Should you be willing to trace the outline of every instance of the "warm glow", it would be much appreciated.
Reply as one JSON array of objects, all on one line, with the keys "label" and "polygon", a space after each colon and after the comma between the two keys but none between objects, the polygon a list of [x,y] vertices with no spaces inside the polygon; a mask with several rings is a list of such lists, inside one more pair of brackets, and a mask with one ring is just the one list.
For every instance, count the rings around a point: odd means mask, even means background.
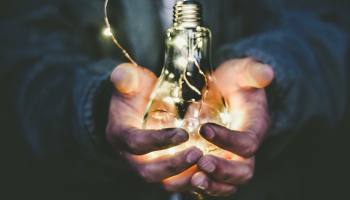
[{"label": "warm glow", "polygon": [[199,116],[199,112],[197,111],[194,112],[194,117],[198,118],[197,117]]},{"label": "warm glow", "polygon": [[175,123],[175,127],[180,128],[182,127],[183,121],[178,119],[176,119]]},{"label": "warm glow", "polygon": [[229,114],[225,113],[221,113],[220,116],[222,118],[222,122],[225,124],[229,122],[231,122],[231,118]]},{"label": "warm glow", "polygon": [[172,100],[176,103],[180,103],[181,101],[181,99],[179,98],[175,98]]},{"label": "warm glow", "polygon": [[169,149],[168,150],[169,154],[174,155],[175,154],[175,150],[174,147]]},{"label": "warm glow", "polygon": [[104,35],[108,36],[112,36],[112,34],[110,28],[106,28],[104,31]]},{"label": "warm glow", "polygon": [[177,64],[184,68],[187,68],[188,64],[188,59],[184,58],[185,57],[180,57],[176,62]]},{"label": "warm glow", "polygon": [[188,45],[187,44],[187,43],[185,39],[181,37],[177,37],[174,41],[175,45],[180,49]]}]

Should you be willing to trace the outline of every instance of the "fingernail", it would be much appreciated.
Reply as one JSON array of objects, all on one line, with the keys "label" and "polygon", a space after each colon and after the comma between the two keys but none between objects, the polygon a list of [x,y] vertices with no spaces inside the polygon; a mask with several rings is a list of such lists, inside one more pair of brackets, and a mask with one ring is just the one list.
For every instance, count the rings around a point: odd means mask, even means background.
[{"label": "fingernail", "polygon": [[194,163],[198,161],[198,159],[204,154],[198,149],[194,149],[196,150],[192,150],[187,154],[186,158],[188,163]]},{"label": "fingernail", "polygon": [[206,139],[211,140],[215,137],[215,134],[212,128],[210,128],[210,125],[202,125],[200,129],[200,133],[202,136],[203,137]]},{"label": "fingernail", "polygon": [[124,71],[126,70],[120,67],[117,67],[112,73],[111,77],[111,81],[114,83],[116,83],[124,76],[126,72]]},{"label": "fingernail", "polygon": [[182,131],[177,133],[172,137],[172,140],[173,144],[178,144],[186,142],[189,138],[188,134],[185,132]]},{"label": "fingernail", "polygon": [[207,187],[208,189],[208,183],[205,176],[202,174],[198,173],[194,175],[192,182],[193,185],[198,188],[202,190],[206,189]]},{"label": "fingernail", "polygon": [[126,94],[130,93],[134,91],[138,88],[139,82],[137,71],[131,64],[121,64],[112,72],[111,76],[111,80],[114,84],[117,90],[122,93]]},{"label": "fingernail", "polygon": [[216,167],[214,163],[210,161],[207,162],[203,165],[200,167],[205,171],[211,173],[215,170]]}]

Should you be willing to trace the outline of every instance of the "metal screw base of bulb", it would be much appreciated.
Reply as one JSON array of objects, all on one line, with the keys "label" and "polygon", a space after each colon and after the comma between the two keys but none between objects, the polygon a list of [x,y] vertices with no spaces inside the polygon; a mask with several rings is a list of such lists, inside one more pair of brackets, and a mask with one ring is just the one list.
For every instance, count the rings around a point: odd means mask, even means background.
[{"label": "metal screw base of bulb", "polygon": [[174,7],[174,18],[173,22],[175,27],[194,28],[198,26],[202,26],[203,24],[203,14],[202,9],[203,11],[202,5],[197,1],[178,1]]}]

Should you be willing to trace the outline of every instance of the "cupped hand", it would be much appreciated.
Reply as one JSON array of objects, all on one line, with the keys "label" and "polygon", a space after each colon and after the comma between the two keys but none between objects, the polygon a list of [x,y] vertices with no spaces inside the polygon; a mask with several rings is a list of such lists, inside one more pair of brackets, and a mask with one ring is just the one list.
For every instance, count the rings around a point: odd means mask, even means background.
[{"label": "cupped hand", "polygon": [[203,154],[200,150],[194,147],[184,150],[173,155],[167,155],[156,158],[152,158],[148,153],[154,151],[165,149],[178,145],[187,141],[189,137],[187,132],[182,129],[142,130],[143,114],[157,79],[153,73],[141,67],[130,64],[122,64],[115,69],[111,76],[111,80],[114,84],[116,89],[113,92],[110,105],[108,122],[106,130],[106,136],[109,143],[116,151],[120,153],[133,171],[144,181],[150,183],[158,183],[170,192],[175,193],[187,190],[191,187],[190,181],[192,176],[196,171],[195,165]]},{"label": "cupped hand", "polygon": [[199,199],[205,198],[207,196],[228,196],[236,192],[237,186],[246,184],[252,178],[254,173],[255,159],[254,155],[268,134],[270,126],[270,118],[268,112],[268,105],[264,87],[270,84],[274,77],[274,73],[271,67],[261,63],[251,58],[229,60],[224,63],[216,70],[215,75],[218,85],[224,98],[228,103],[229,108],[232,119],[232,125],[230,129],[214,124],[205,124],[200,128],[200,133],[205,139],[223,149],[226,150],[223,156],[219,157],[211,155],[205,155],[199,159],[197,166],[200,171],[195,174],[192,178],[192,182],[193,188],[188,191]]}]

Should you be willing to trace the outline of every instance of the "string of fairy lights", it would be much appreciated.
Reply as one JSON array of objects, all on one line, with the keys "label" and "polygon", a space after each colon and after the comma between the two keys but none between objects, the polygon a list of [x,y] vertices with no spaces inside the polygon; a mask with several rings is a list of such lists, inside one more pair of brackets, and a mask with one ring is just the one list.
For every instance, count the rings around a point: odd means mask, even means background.
[{"label": "string of fairy lights", "polygon": [[[206,87],[205,90],[206,90],[201,100],[201,104],[203,104],[206,98],[209,91],[209,86],[208,82],[207,77],[203,71],[202,71],[200,66],[196,58],[191,54],[189,54],[189,58],[187,59],[183,57],[181,57],[176,61],[180,66],[184,68],[184,70],[183,77],[180,78],[180,89],[182,84],[181,78],[182,79],[183,78],[186,83],[193,91],[200,95],[202,95],[201,91],[200,91],[189,82],[186,76],[188,62],[193,60],[193,62],[198,69],[200,74],[204,77]],[[119,47],[127,59],[136,66],[138,65],[131,57],[127,52],[119,43],[111,31],[111,27],[108,18],[107,8],[108,6],[109,0],[105,1],[104,9],[106,28],[103,33],[107,36],[110,36],[115,44]],[[186,40],[183,38],[179,37],[175,39],[175,45],[180,49],[187,44]],[[192,52],[197,48],[201,48],[203,45],[203,41],[202,41],[198,38],[192,50]],[[201,112],[202,106],[201,106],[199,110],[199,114]]]},{"label": "string of fairy lights", "polygon": [[105,35],[110,36],[111,36],[114,43],[121,49],[123,53],[130,61],[132,63],[136,66],[137,66],[137,64],[130,56],[127,52],[118,42],[111,31],[111,27],[108,19],[107,10],[109,0],[107,0],[105,1],[104,10],[105,18],[105,22],[107,26],[107,27],[104,32]]}]

